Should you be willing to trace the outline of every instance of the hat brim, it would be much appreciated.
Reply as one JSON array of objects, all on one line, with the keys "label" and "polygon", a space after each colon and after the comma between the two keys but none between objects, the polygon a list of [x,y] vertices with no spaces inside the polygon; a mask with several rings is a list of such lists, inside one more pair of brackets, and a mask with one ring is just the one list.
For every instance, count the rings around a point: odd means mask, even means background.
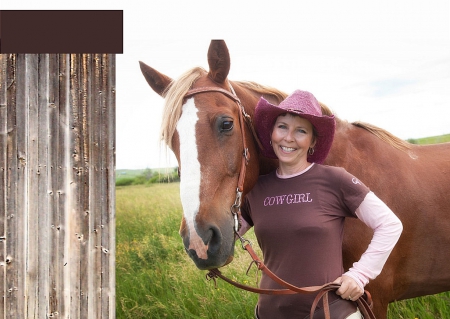
[{"label": "hat brim", "polygon": [[255,128],[263,148],[261,151],[263,156],[276,159],[277,157],[270,142],[273,126],[278,116],[282,114],[289,113],[297,115],[310,121],[317,133],[316,142],[313,154],[307,157],[308,162],[323,163],[330,151],[334,136],[335,130],[335,119],[334,115],[330,116],[323,115],[319,116],[303,113],[290,112],[287,110],[276,105],[272,104],[262,97],[258,103],[255,110]]}]

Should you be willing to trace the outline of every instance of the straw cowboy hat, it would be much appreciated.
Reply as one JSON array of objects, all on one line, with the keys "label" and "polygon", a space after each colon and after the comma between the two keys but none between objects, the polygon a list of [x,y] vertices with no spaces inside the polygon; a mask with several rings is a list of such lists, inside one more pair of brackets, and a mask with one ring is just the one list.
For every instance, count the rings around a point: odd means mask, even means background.
[{"label": "straw cowboy hat", "polygon": [[289,113],[297,115],[310,121],[317,133],[316,142],[313,154],[307,157],[308,162],[322,163],[327,156],[332,145],[335,129],[335,120],[334,115],[328,116],[322,114],[321,106],[313,95],[307,91],[296,90],[277,106],[270,103],[262,97],[259,101],[256,107],[254,121],[257,134],[263,147],[262,152],[263,155],[270,158],[277,158],[270,142],[274,124],[278,116],[284,114]]}]

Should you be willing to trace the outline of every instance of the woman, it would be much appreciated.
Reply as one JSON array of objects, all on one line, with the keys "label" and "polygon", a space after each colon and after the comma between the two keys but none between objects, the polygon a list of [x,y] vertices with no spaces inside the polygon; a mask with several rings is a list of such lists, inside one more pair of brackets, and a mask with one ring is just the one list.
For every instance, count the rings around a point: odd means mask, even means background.
[{"label": "woman", "polygon": [[[277,106],[261,98],[255,110],[255,127],[263,147],[262,155],[280,160],[276,171],[260,177],[257,183],[247,196],[243,203],[240,234],[242,235],[253,225],[267,267],[284,280],[299,287],[324,285],[330,281],[342,284],[335,294],[330,294],[329,299],[332,318],[361,318],[359,311],[351,300],[355,300],[363,294],[365,285],[379,274],[402,231],[402,224],[389,208],[360,181],[342,168],[320,165],[325,159],[331,147],[335,128],[335,117],[322,115],[320,105],[311,93],[297,90]],[[255,312],[257,317],[263,319],[286,318],[306,318],[309,314],[314,295],[295,294],[291,295],[260,295]],[[343,220],[347,217],[358,218],[374,230],[374,236],[365,253],[348,271],[344,272],[342,261]],[[260,288],[283,288],[263,274]]]}]

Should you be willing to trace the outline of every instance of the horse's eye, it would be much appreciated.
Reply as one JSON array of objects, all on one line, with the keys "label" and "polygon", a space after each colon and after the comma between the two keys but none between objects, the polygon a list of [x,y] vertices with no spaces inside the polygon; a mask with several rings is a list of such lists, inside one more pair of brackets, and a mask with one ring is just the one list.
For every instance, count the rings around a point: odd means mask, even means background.
[{"label": "horse's eye", "polygon": [[233,127],[233,121],[229,120],[225,121],[223,121],[221,126],[221,130],[224,131],[230,131]]}]

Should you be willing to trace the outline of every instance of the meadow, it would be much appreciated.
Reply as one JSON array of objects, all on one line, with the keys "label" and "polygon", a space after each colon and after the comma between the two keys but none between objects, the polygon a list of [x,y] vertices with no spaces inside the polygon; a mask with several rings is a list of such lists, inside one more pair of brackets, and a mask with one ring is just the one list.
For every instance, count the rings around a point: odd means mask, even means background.
[{"label": "meadow", "polygon": [[[118,319],[133,318],[208,318],[212,319],[233,318],[253,318],[254,306],[257,300],[257,295],[236,288],[218,279],[216,288],[214,282],[205,280],[206,271],[198,270],[186,254],[178,232],[182,211],[179,195],[179,182],[172,183],[156,183],[117,187],[116,192],[117,226],[116,285],[116,307]],[[450,292],[401,301],[390,304],[388,318],[415,319],[450,319]],[[254,268],[250,271],[249,276],[245,275],[250,259],[240,245],[236,244],[235,261],[222,269],[224,274],[243,283],[256,285],[256,272]],[[254,248],[258,251],[254,234],[251,230],[246,237],[254,243]]]}]

